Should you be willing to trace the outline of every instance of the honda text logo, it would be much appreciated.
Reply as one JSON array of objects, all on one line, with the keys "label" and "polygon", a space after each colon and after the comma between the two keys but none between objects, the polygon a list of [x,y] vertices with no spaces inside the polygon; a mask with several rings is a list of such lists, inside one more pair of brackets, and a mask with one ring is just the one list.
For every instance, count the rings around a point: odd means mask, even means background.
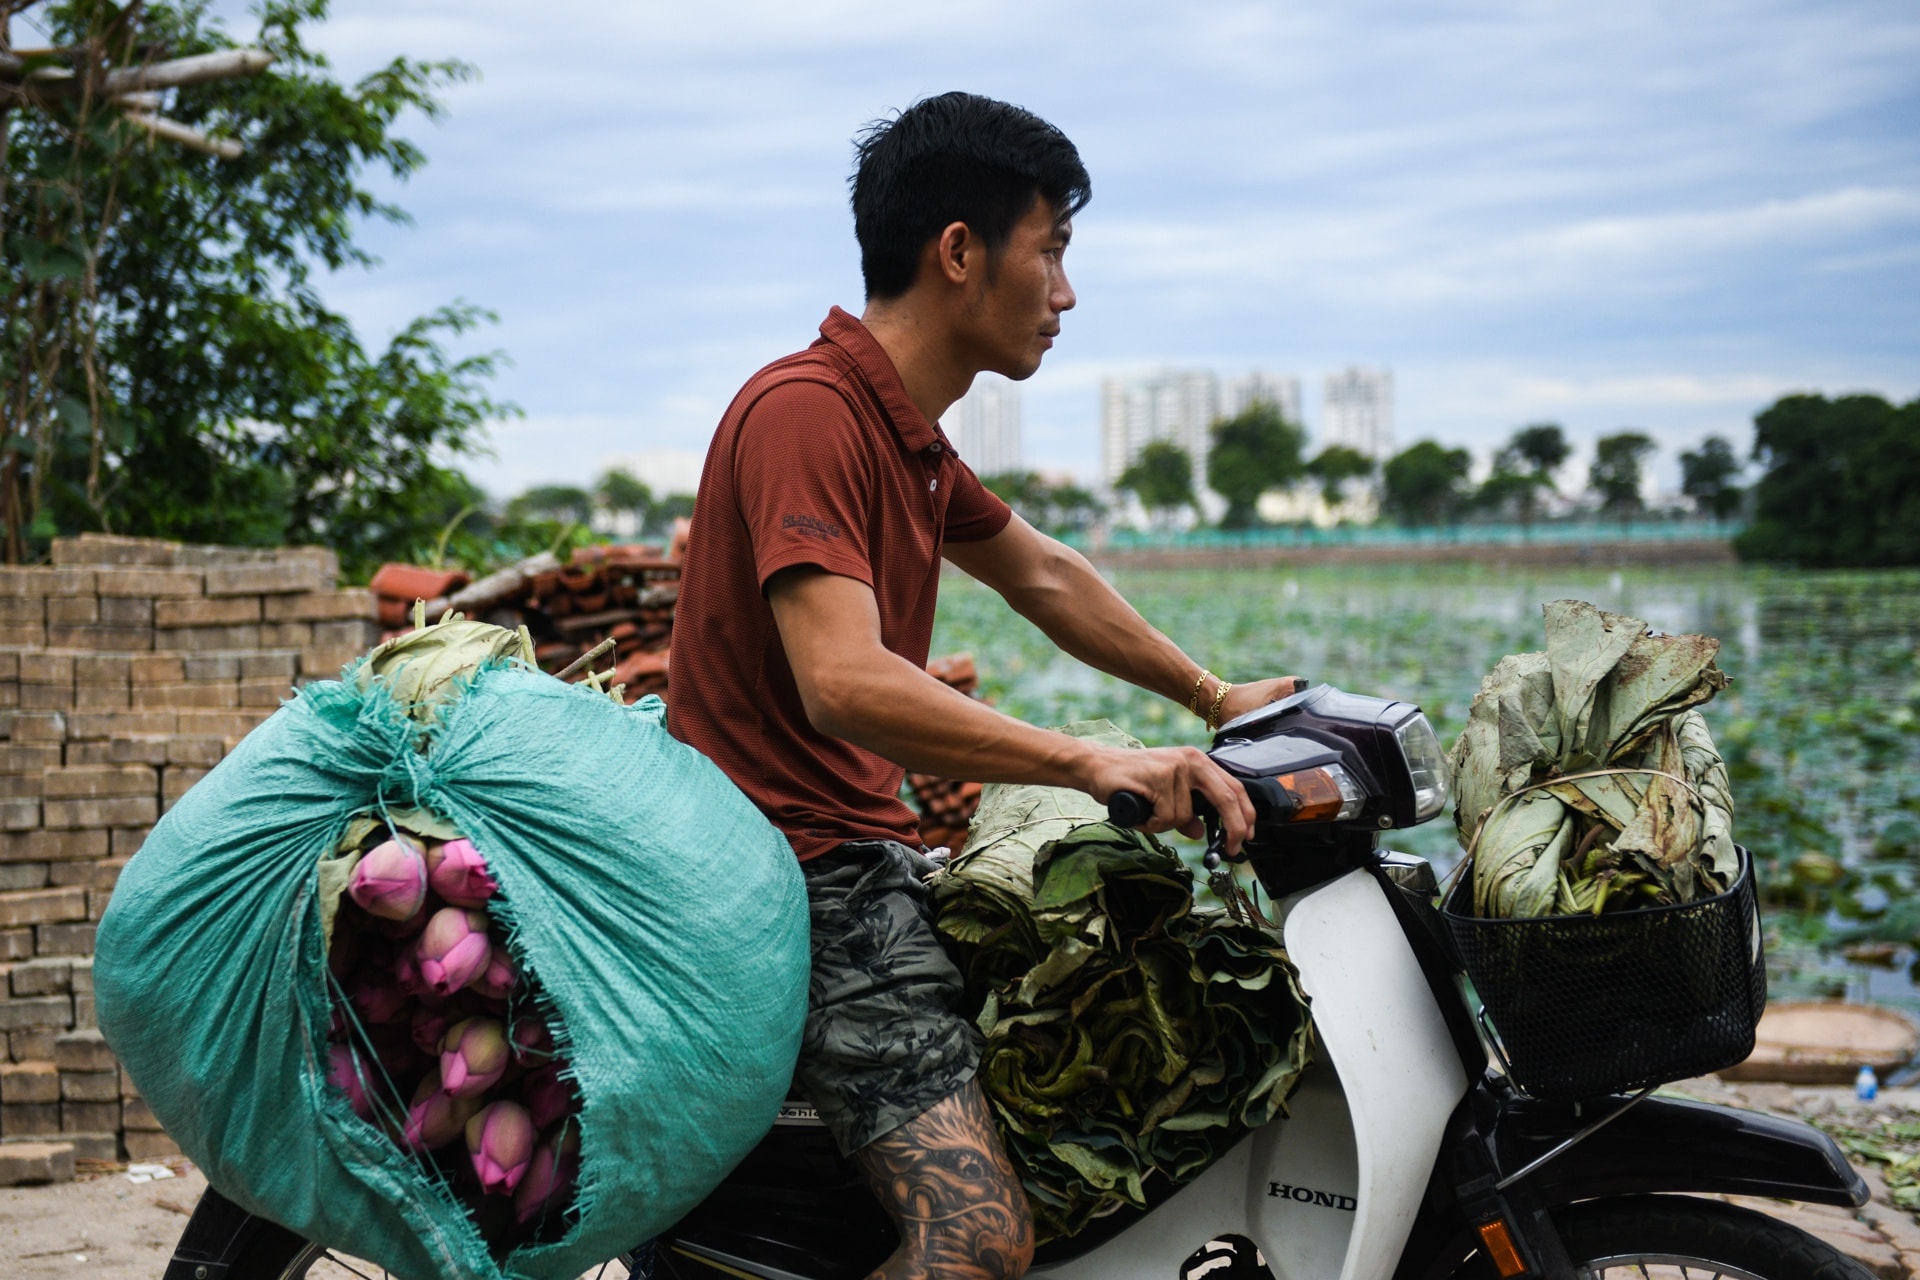
[{"label": "honda text logo", "polygon": [[1352,1212],[1358,1208],[1355,1197],[1278,1182],[1269,1182],[1268,1187],[1268,1196],[1275,1198],[1287,1199],[1297,1203]]}]

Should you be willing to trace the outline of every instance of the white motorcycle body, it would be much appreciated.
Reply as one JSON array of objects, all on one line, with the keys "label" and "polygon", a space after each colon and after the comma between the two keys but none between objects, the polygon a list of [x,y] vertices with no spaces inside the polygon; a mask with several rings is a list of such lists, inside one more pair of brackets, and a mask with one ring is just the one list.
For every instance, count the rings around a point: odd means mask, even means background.
[{"label": "white motorcycle body", "polygon": [[1312,1004],[1317,1056],[1288,1105],[1289,1114],[1250,1136],[1135,1226],[1081,1257],[1032,1273],[1067,1280],[1160,1280],[1179,1275],[1196,1242],[1235,1233],[1257,1243],[1277,1280],[1389,1280],[1398,1264],[1440,1149],[1448,1120],[1470,1083],[1427,980],[1379,884],[1367,871],[1355,871],[1283,901],[1283,938]]}]

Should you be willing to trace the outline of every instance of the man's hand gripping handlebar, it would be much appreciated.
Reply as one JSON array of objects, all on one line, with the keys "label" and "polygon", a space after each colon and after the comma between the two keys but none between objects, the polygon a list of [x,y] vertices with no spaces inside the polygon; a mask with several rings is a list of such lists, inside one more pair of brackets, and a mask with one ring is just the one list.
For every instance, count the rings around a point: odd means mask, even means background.
[{"label": "man's hand gripping handlebar", "polygon": [[[1131,829],[1143,828],[1153,817],[1153,806],[1146,797],[1136,792],[1120,791],[1110,796],[1108,802],[1109,821],[1115,826]],[[1196,792],[1191,797],[1194,814],[1203,822],[1208,847],[1202,863],[1210,873],[1218,869],[1226,852],[1219,815],[1203,796]]]},{"label": "man's hand gripping handlebar", "polygon": [[1235,855],[1253,830],[1254,809],[1241,784],[1195,746],[1151,749],[1099,749],[1086,775],[1090,784],[1082,788],[1106,802],[1127,820],[1120,824],[1153,833],[1177,830],[1194,839],[1206,838],[1226,856]]}]

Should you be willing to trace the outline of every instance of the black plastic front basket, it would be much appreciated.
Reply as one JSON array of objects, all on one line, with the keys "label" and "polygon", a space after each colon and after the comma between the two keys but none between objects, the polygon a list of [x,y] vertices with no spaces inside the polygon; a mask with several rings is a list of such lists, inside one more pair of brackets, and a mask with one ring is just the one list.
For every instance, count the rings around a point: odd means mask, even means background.
[{"label": "black plastic front basket", "polygon": [[1464,966],[1477,990],[1517,1086],[1539,1100],[1572,1101],[1690,1077],[1736,1064],[1749,1056],[1766,997],[1765,968],[1751,857],[1740,847],[1740,874],[1726,893],[1696,902],[1606,914],[1503,920],[1472,916],[1471,869],[1457,881],[1441,908]]}]

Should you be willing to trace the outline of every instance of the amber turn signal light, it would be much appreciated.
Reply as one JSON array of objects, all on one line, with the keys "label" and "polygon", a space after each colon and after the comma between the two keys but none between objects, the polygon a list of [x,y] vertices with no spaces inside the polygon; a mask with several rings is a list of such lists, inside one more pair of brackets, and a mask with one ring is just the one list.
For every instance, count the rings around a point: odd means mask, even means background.
[{"label": "amber turn signal light", "polygon": [[1342,821],[1357,815],[1364,800],[1359,789],[1341,766],[1333,764],[1278,776],[1275,780],[1288,794],[1296,807],[1287,822]]}]

